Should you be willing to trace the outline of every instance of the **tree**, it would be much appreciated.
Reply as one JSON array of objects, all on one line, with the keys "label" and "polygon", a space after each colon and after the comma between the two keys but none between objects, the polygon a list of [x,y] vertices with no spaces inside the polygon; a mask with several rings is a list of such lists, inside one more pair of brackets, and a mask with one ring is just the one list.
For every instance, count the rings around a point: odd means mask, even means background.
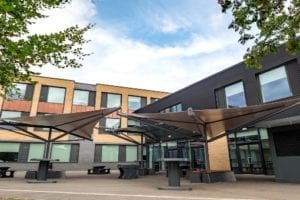
[{"label": "tree", "polygon": [[233,29],[240,34],[239,42],[242,44],[251,43],[252,47],[248,48],[244,56],[244,61],[248,68],[261,68],[261,59],[268,54],[277,52],[280,45],[284,43],[286,51],[292,54],[298,53],[300,50],[300,41],[299,37],[300,29],[300,0],[218,0],[222,7],[222,11],[225,12],[231,10],[233,17],[233,19],[229,26],[230,29]]},{"label": "tree", "polygon": [[37,66],[41,67],[46,64],[50,64],[59,68],[71,67],[76,68],[83,66],[79,61],[89,54],[83,53],[82,45],[88,42],[83,36],[86,31],[91,28],[91,25],[81,28],[77,26],[69,27],[59,32],[48,34],[30,34],[28,28],[35,20],[48,17],[42,14],[42,10],[56,8],[71,2],[71,0],[0,0],[0,81],[0,85],[2,88],[0,95],[8,94],[14,91],[14,83],[16,82],[31,81],[30,77],[36,73],[31,70],[33,66]]}]

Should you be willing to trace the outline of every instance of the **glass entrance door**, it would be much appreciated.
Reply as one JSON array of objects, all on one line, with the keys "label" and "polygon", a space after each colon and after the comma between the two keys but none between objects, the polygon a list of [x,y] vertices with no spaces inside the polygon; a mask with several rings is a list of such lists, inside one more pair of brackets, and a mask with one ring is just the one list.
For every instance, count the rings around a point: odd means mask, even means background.
[{"label": "glass entrance door", "polygon": [[242,173],[259,174],[263,174],[264,172],[262,162],[262,157],[261,152],[259,146],[260,145],[256,143],[254,144],[242,144],[238,145],[239,160],[240,172]]}]

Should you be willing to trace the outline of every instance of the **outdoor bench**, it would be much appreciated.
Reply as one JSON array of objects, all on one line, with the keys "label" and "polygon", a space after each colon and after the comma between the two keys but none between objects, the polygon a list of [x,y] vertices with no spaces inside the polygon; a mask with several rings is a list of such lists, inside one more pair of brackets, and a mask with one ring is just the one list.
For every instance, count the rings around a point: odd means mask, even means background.
[{"label": "outdoor bench", "polygon": [[95,166],[91,169],[88,169],[88,174],[110,174],[110,168],[106,168],[105,166]]},{"label": "outdoor bench", "polygon": [[[15,177],[14,176],[15,171],[13,170],[9,170],[9,167],[0,167],[0,174],[1,178],[11,177]],[[9,175],[6,174],[9,173]]]}]

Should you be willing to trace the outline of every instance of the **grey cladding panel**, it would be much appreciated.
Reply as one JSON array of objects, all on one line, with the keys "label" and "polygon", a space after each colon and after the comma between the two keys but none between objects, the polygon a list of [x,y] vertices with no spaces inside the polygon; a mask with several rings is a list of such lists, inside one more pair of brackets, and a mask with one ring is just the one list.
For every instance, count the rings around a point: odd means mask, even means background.
[{"label": "grey cladding panel", "polygon": [[48,97],[48,93],[49,87],[47,86],[42,86],[40,97],[40,101],[43,102],[47,102]]},{"label": "grey cladding panel", "polygon": [[226,103],[225,90],[224,88],[220,88],[220,89],[215,90],[216,102],[217,108],[226,108]]},{"label": "grey cladding panel", "polygon": [[82,83],[76,83],[75,85],[75,89],[82,90],[92,91],[96,91],[96,86],[94,85]]},{"label": "grey cladding panel", "polygon": [[20,143],[18,158],[18,162],[27,162],[28,158],[29,151],[30,145],[30,143]]},{"label": "grey cladding panel", "polygon": [[119,148],[119,162],[126,162],[126,146],[124,145],[120,145]]},{"label": "grey cladding panel", "polygon": [[107,108],[107,93],[103,92],[102,94],[101,92],[101,107],[105,108],[106,106]]},{"label": "grey cladding panel", "polygon": [[95,145],[94,161],[95,162],[101,162],[102,160],[102,145],[98,144]]},{"label": "grey cladding panel", "polygon": [[79,144],[72,144],[71,147],[71,149],[70,162],[77,163],[79,158]]},{"label": "grey cladding panel", "polygon": [[95,106],[95,102],[96,92],[93,91],[89,91],[89,96],[88,105],[91,106]]},{"label": "grey cladding panel", "polygon": [[27,84],[25,95],[25,100],[32,100],[33,93],[34,89],[34,85],[32,84]]}]

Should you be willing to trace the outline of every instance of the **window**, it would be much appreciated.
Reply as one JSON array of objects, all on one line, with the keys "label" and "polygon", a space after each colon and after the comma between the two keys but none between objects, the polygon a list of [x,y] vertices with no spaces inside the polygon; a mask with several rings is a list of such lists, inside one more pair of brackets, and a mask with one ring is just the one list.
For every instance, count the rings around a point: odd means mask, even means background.
[{"label": "window", "polygon": [[233,84],[226,87],[225,88],[226,103],[227,107],[228,108],[245,107],[246,105],[245,95],[242,81],[237,83]]},{"label": "window", "polygon": [[54,159],[58,159],[60,163],[61,162],[78,162],[79,152],[79,144],[54,144],[52,145],[51,158]]},{"label": "window", "polygon": [[132,162],[137,161],[137,146],[126,146],[126,162]]},{"label": "window", "polygon": [[4,109],[1,113],[1,118],[10,118],[21,117],[22,113],[23,112],[17,111],[4,111]]},{"label": "window", "polygon": [[182,104],[178,104],[171,107],[171,112],[181,112],[182,110]]},{"label": "window", "polygon": [[73,104],[76,105],[90,106],[94,106],[95,104],[95,92],[91,91],[78,90],[74,90]]},{"label": "window", "polygon": [[140,126],[140,121],[129,119],[128,119],[127,123],[127,127],[135,127]]},{"label": "window", "polygon": [[40,101],[44,102],[55,103],[64,103],[65,93],[66,89],[64,88],[53,87],[47,86],[42,86],[41,94],[40,99]]},{"label": "window", "polygon": [[31,143],[29,147],[29,151],[27,160],[28,162],[32,162],[31,159],[36,158],[40,159],[43,158],[45,147],[45,145],[40,143]]},{"label": "window", "polygon": [[108,130],[112,129],[120,128],[121,123],[121,119],[119,118],[102,118],[100,121],[100,126],[99,133],[101,133],[103,131],[110,131]]},{"label": "window", "polygon": [[34,87],[33,86],[32,84],[21,83],[18,83],[14,84],[16,88],[11,91],[12,92],[6,95],[7,99],[18,100],[32,100],[33,92]]},{"label": "window", "polygon": [[287,75],[286,72],[285,67],[280,67],[273,70],[264,73],[259,75],[259,80],[261,89],[261,93],[263,102],[267,102],[283,98],[288,97],[292,95],[288,81]]},{"label": "window", "polygon": [[121,96],[120,94],[116,94],[106,93],[103,92],[101,98],[101,107],[108,108],[116,107],[120,107],[121,105]]},{"label": "window", "polygon": [[53,144],[52,148],[51,157],[53,159],[59,159],[60,162],[69,162],[70,160],[71,149],[71,145],[69,144]]},{"label": "window", "polygon": [[[30,114],[26,112],[14,111],[8,111],[4,110],[1,112],[1,116],[0,117],[3,118],[14,118],[23,116],[27,116]],[[0,127],[4,129],[6,129],[15,130],[16,128],[12,126],[6,125],[1,125]],[[22,127],[25,128],[26,130],[26,127]]]},{"label": "window", "polygon": [[20,144],[18,143],[2,143],[4,142],[0,143],[0,161],[7,162],[16,162],[18,161],[18,157]]},{"label": "window", "polygon": [[120,118],[106,118],[106,120],[105,127],[110,128],[119,128],[120,126]]},{"label": "window", "polygon": [[146,105],[146,101],[148,100],[144,97],[132,96],[128,96],[128,109],[132,110],[136,110]]},{"label": "window", "polygon": [[151,103],[153,103],[159,100],[159,98],[155,98],[151,97],[150,102]]},{"label": "window", "polygon": [[101,160],[103,162],[118,162],[119,154],[119,146],[117,145],[102,145]]},{"label": "window", "polygon": [[175,105],[174,105],[170,107],[164,109],[160,111],[160,113],[164,113],[175,112],[181,112],[182,110],[182,104],[180,103]]}]

